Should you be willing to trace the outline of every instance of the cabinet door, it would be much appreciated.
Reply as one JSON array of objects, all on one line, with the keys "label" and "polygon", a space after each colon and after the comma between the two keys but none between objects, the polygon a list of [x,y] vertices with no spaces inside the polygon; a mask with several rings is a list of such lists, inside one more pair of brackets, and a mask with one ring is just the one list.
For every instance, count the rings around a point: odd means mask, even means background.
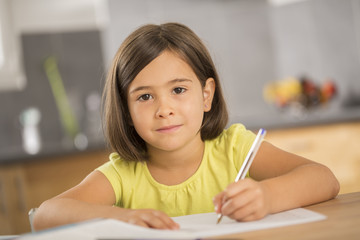
[{"label": "cabinet door", "polygon": [[360,150],[359,146],[360,138],[360,122],[355,122],[353,123],[347,123],[327,125],[316,126],[288,129],[270,130],[267,136],[267,140],[273,144],[285,150],[302,156],[325,165],[331,169],[338,179],[340,183],[340,193],[346,193],[360,191],[360,176],[359,172],[360,168]]},{"label": "cabinet door", "polygon": [[2,169],[0,167],[0,224],[0,233],[1,235],[10,234],[11,232],[11,225],[9,219],[8,220],[9,213],[6,188],[7,182],[7,176],[5,176],[6,172]]},{"label": "cabinet door", "polygon": [[25,184],[23,171],[20,166],[1,166],[0,169],[0,217],[1,221],[0,228],[0,234],[15,234],[28,232],[30,231],[30,227],[28,219],[28,214],[27,197],[25,191]]},{"label": "cabinet door", "polygon": [[81,182],[83,178],[96,168],[108,160],[108,152],[103,151],[95,152],[82,153],[64,156],[54,157],[39,160],[29,161],[25,163],[16,163],[3,166],[0,165],[0,235],[22,234],[31,231],[28,215],[28,211],[32,208],[39,207],[42,202],[55,196]]},{"label": "cabinet door", "polygon": [[26,180],[26,185],[27,203],[30,209],[31,208],[39,207],[42,202],[55,196],[73,187],[78,184],[91,172],[105,162],[108,161],[108,153],[104,151],[100,151],[98,152],[91,152],[44,159],[40,161],[34,161],[23,166],[23,169]]}]

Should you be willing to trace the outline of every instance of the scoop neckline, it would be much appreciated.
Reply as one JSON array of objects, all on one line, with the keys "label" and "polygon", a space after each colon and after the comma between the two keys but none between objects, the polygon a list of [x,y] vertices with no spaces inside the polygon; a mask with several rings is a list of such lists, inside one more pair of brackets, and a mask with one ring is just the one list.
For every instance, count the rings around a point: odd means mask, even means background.
[{"label": "scoop neckline", "polygon": [[146,161],[144,165],[143,165],[145,173],[145,174],[151,184],[152,184],[156,187],[161,189],[170,191],[173,190],[177,190],[185,187],[195,180],[202,171],[207,160],[208,159],[206,155],[207,155],[207,141],[204,141],[204,151],[202,159],[200,165],[194,174],[187,179],[183,182],[175,185],[166,185],[158,182],[154,179],[149,170]]}]

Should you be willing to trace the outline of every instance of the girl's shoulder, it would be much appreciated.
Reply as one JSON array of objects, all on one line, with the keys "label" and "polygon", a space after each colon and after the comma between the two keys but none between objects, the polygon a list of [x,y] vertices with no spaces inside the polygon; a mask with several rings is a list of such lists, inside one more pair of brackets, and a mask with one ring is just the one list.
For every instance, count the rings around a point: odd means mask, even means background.
[{"label": "girl's shoulder", "polygon": [[222,158],[224,162],[229,160],[235,164],[236,168],[240,166],[242,162],[245,158],[252,144],[256,137],[254,133],[246,128],[243,124],[234,124],[225,129],[216,139],[206,141],[206,149],[208,156],[216,156],[217,159]]},{"label": "girl's shoulder", "polygon": [[230,125],[227,129],[224,129],[220,135],[216,138],[213,140],[216,142],[229,142],[238,143],[251,141],[252,142],[255,138],[256,137],[254,133],[246,128],[243,124],[238,123]]},{"label": "girl's shoulder", "polygon": [[132,161],[127,161],[122,158],[117,152],[112,152],[114,153],[110,153],[109,158],[109,163],[114,166],[118,168],[127,169],[132,169],[137,167],[137,165],[142,164],[143,164],[142,162]]},{"label": "girl's shoulder", "polygon": [[130,177],[130,175],[133,175],[135,171],[140,169],[139,168],[144,164],[142,162],[128,161],[124,160],[118,153],[114,152],[109,155],[109,161],[103,164],[102,166],[98,167],[98,171],[99,170],[105,174],[105,175],[114,174],[121,176],[125,176]]},{"label": "girl's shoulder", "polygon": [[229,133],[233,133],[245,131],[247,130],[246,128],[243,124],[239,123],[236,123],[231,125],[226,129],[224,129],[223,133],[225,132],[229,134]]},{"label": "girl's shoulder", "polygon": [[109,161],[108,161],[96,169],[103,173],[109,181],[113,187],[116,198],[116,205],[120,206],[123,193],[129,191],[128,187],[131,187],[133,182],[137,181],[137,176],[141,176],[144,169],[142,162],[137,162],[133,161],[131,162],[127,161],[120,157],[118,153],[114,152],[109,155]]},{"label": "girl's shoulder", "polygon": [[110,152],[109,158],[110,162],[112,162],[125,163],[126,161],[120,157],[120,155],[116,152],[112,152],[111,154]]}]

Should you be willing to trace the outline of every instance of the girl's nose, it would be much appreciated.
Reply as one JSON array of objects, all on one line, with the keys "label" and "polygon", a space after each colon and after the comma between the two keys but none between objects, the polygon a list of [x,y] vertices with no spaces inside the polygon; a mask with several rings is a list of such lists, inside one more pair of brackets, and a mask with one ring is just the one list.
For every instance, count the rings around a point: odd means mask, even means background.
[{"label": "girl's nose", "polygon": [[168,99],[162,98],[164,99],[160,99],[159,101],[157,110],[156,115],[157,118],[166,118],[172,115],[174,115],[174,111],[171,104],[170,100]]}]

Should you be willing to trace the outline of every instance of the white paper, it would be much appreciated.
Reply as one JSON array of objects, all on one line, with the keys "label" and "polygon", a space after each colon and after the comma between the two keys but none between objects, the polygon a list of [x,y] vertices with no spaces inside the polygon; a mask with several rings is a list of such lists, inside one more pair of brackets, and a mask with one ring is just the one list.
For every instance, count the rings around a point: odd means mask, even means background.
[{"label": "white paper", "polygon": [[107,219],[95,220],[53,229],[35,234],[30,234],[24,235],[19,239],[31,239],[35,240],[50,239],[54,240],[61,239],[65,239],[69,240],[74,239],[92,240],[97,239],[184,239],[193,239],[230,234],[291,225],[323,220],[327,217],[323,215],[303,208],[299,208],[279,213],[270,215],[258,221],[246,222],[237,222],[224,216],[220,224],[216,224],[217,218],[217,213],[209,213],[190,215],[172,218],[180,225],[180,230],[158,230],[145,228],[138,226],[111,219]]},{"label": "white paper", "polygon": [[185,231],[193,233],[195,237],[206,237],[222,235],[234,233],[238,233],[257,230],[298,224],[322,220],[326,219],[326,216],[312,211],[301,208],[291,210],[266,216],[266,217],[260,220],[249,222],[237,222],[224,216],[220,224],[216,224],[217,218],[217,214],[213,213],[200,214],[178,217],[174,218],[175,221],[179,223],[181,227],[181,231]]}]

